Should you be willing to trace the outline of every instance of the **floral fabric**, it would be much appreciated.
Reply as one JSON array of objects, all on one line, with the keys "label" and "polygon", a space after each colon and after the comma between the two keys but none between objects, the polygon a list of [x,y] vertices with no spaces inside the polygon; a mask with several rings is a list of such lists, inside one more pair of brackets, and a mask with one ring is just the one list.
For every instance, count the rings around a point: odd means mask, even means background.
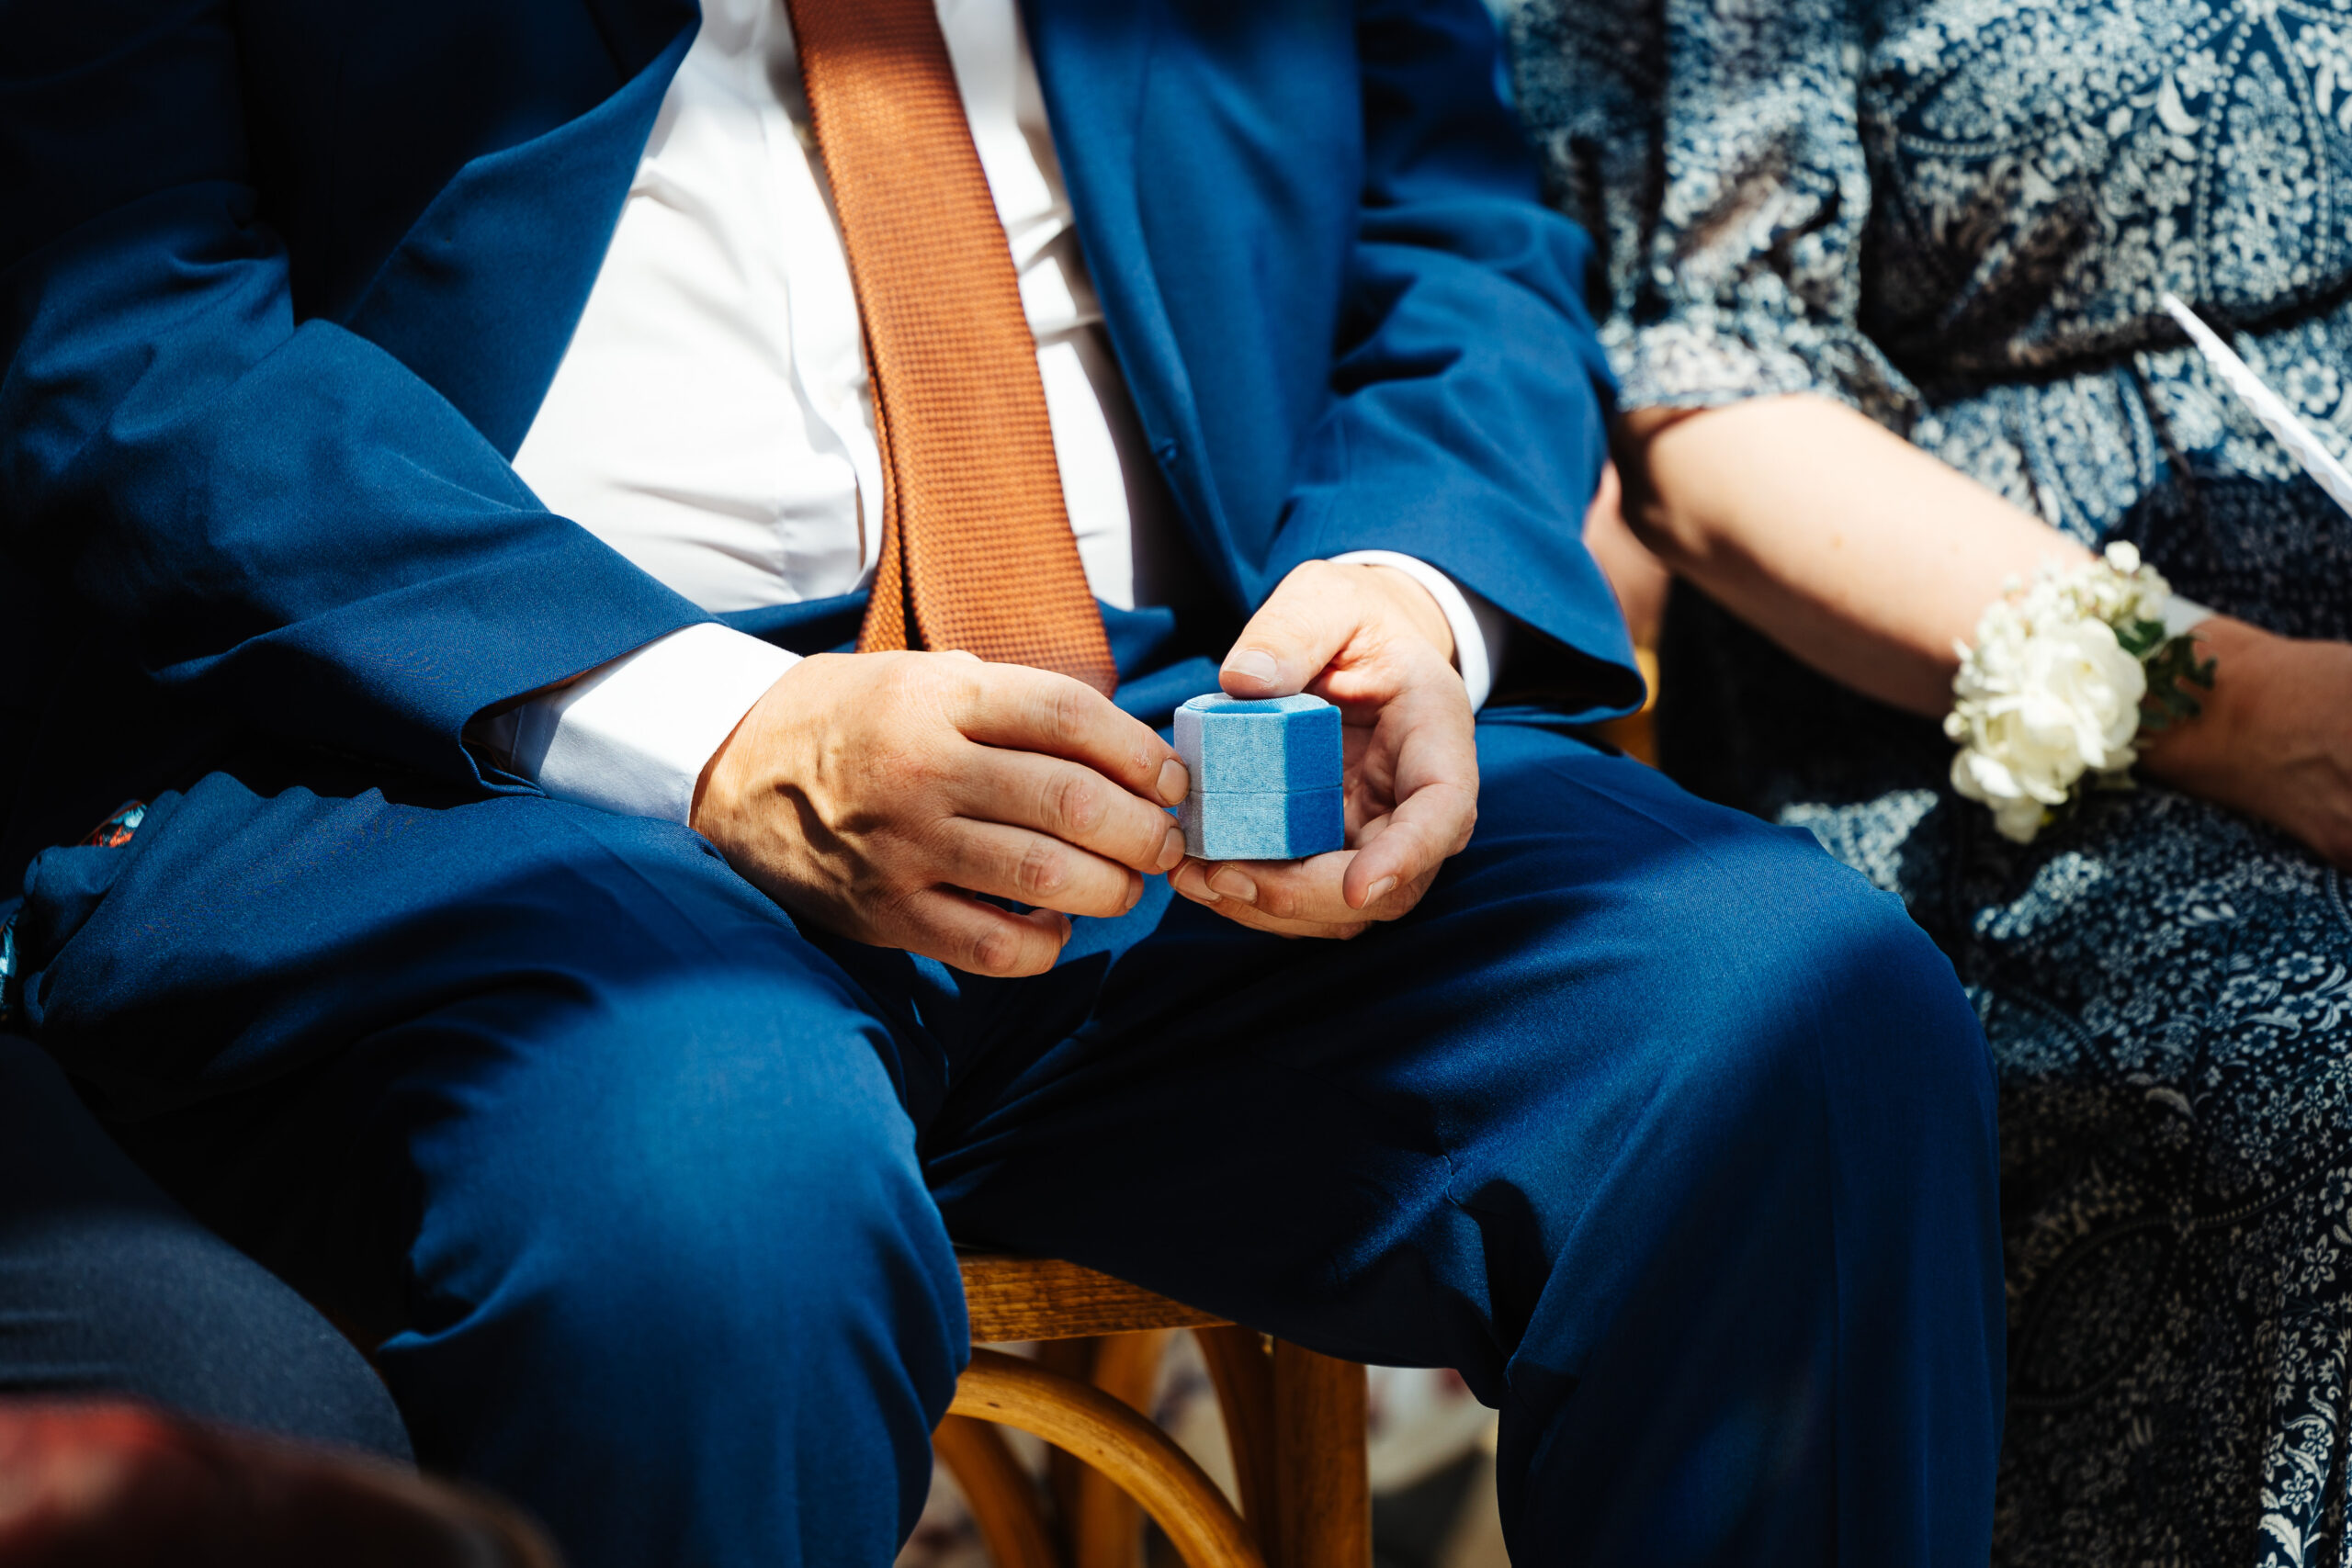
[{"label": "floral fabric", "polygon": [[[2166,288],[2190,299],[2339,454],[2352,427],[2352,5],[2305,0],[1517,0],[1510,14],[1516,91],[1560,205],[1603,241],[1614,311],[1607,334],[1629,405],[1706,405],[1776,391],[1838,398],[2084,542],[2128,538],[2188,597],[2290,635],[2352,637],[2352,526],[2212,378],[2156,304]],[[1834,687],[1688,592],[1668,617],[1663,760],[1696,789],[1814,831],[1831,851],[1900,895],[1950,955],[1985,1021],[2000,1080],[2013,1388],[1997,1504],[1996,1561],[2014,1568],[2346,1564],[2352,1337],[2352,920],[2340,878],[2279,833],[2155,787],[2102,796],[2024,847],[1949,787],[1950,746],[1935,727]]]}]

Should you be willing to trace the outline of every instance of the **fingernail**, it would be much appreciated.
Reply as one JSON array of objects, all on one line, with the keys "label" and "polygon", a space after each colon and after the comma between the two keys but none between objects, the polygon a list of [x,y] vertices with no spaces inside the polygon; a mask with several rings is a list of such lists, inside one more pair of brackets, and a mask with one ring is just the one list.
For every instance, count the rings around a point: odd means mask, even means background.
[{"label": "fingernail", "polygon": [[1395,874],[1381,878],[1373,884],[1367,894],[1363,907],[1368,908],[1396,888],[1399,880]]},{"label": "fingernail", "polygon": [[1229,865],[1218,869],[1209,879],[1208,886],[1220,895],[1234,897],[1244,902],[1254,904],[1258,896],[1258,890],[1253,881],[1244,874]]},{"label": "fingernail", "polygon": [[1204,873],[1198,864],[1188,864],[1182,867],[1173,874],[1172,881],[1187,896],[1209,903],[1221,901],[1214,890],[1209,887]]},{"label": "fingernail", "polygon": [[1251,649],[1238,650],[1229,655],[1223,667],[1224,671],[1264,682],[1274,682],[1280,676],[1280,665],[1273,656],[1262,650]]},{"label": "fingernail", "polygon": [[1158,776],[1157,790],[1164,803],[1170,806],[1180,804],[1189,791],[1189,774],[1181,761],[1170,760],[1163,763]]},{"label": "fingernail", "polygon": [[1176,866],[1183,857],[1185,847],[1184,836],[1181,829],[1171,827],[1163,841],[1163,845],[1158,859],[1158,869],[1164,873]]}]

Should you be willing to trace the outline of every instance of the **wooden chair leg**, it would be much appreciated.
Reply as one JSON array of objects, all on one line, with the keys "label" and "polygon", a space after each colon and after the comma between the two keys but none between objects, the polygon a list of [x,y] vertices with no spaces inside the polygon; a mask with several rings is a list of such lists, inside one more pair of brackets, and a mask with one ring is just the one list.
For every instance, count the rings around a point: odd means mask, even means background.
[{"label": "wooden chair leg", "polygon": [[994,1568],[1063,1568],[1035,1484],[1012,1451],[997,1427],[968,1416],[949,1415],[933,1436],[934,1451],[958,1482]]},{"label": "wooden chair leg", "polygon": [[1272,1354],[1277,1516],[1267,1552],[1275,1568],[1369,1568],[1371,1562],[1371,1502],[1366,1464],[1367,1415],[1365,1371],[1360,1364],[1328,1358],[1277,1339]]},{"label": "wooden chair leg", "polygon": [[[1158,1427],[1111,1394],[1001,1352],[977,1348],[957,1389],[951,1413],[1024,1429],[1083,1460],[1132,1495],[1163,1530],[1189,1568],[1264,1568],[1264,1562],[1238,1515],[1206,1474]],[[1358,1382],[1358,1445],[1361,1450],[1362,1394]],[[1277,1409],[1282,1405],[1277,1369]]]},{"label": "wooden chair leg", "polygon": [[[1142,1509],[1132,1496],[1098,1470],[1082,1466],[1071,1489],[1068,1531],[1072,1568],[1142,1568]],[[1098,1340],[1088,1381],[1148,1419],[1170,1330],[1148,1330],[1104,1337]]]},{"label": "wooden chair leg", "polygon": [[1240,1494],[1243,1516],[1261,1551],[1271,1553],[1268,1537],[1274,1514],[1274,1436],[1272,1366],[1266,1337],[1255,1330],[1231,1325],[1193,1330],[1216,1394]]},{"label": "wooden chair leg", "polygon": [[[1046,1455],[1046,1476],[1058,1540],[1066,1561],[1072,1550],[1071,1523],[1078,1515],[1090,1467],[1062,1449],[1049,1447]],[[1104,1337],[1090,1336],[1041,1342],[1034,1347],[1034,1360],[1046,1371],[1081,1382],[1091,1382],[1096,1356]]]}]

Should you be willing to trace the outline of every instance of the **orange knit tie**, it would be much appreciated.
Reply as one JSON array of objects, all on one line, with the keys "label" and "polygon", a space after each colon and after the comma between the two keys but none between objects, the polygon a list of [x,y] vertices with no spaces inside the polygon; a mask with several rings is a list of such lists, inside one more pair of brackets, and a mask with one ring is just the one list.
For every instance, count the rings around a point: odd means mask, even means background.
[{"label": "orange knit tie", "polygon": [[1010,251],[969,129],[933,0],[787,0],[818,144],[826,166],[865,328],[885,484],[881,553],[860,649],[965,649],[987,660],[1022,663],[1068,673],[1110,694],[1116,671],[1066,513],[1046,400]]}]

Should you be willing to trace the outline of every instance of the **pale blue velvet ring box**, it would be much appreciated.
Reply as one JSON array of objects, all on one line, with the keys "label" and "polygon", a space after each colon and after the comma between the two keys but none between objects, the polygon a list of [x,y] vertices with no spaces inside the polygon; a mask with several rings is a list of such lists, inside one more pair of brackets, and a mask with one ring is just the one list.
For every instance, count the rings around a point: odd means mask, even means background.
[{"label": "pale blue velvet ring box", "polygon": [[1192,778],[1191,791],[1178,811],[1189,854],[1204,859],[1295,859],[1345,847],[1340,712],[1325,700],[1305,694],[1272,700],[1248,700],[1210,694],[1187,701],[1174,715],[1174,744]]}]

